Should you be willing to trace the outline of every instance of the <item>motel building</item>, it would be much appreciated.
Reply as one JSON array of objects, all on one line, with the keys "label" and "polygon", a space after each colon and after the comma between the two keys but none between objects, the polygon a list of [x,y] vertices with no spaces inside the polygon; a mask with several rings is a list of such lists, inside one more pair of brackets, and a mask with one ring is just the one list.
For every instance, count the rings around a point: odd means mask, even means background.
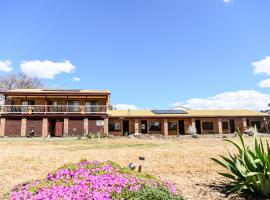
[{"label": "motel building", "polygon": [[259,132],[264,132],[268,130],[267,119],[269,115],[264,113],[250,110],[109,110],[110,100],[110,91],[104,90],[57,90],[35,89],[17,89],[15,90],[8,90],[0,92],[4,97],[4,101],[0,111],[0,136],[27,136],[31,134],[35,136],[45,137],[49,135],[52,137],[73,136],[82,136],[99,133],[103,135],[111,134],[117,136],[124,136],[135,133],[150,134],[161,134],[167,136],[175,136],[188,134],[187,130],[190,126],[194,126],[199,134],[227,134],[234,133],[238,127],[243,132],[246,128],[255,126]]}]

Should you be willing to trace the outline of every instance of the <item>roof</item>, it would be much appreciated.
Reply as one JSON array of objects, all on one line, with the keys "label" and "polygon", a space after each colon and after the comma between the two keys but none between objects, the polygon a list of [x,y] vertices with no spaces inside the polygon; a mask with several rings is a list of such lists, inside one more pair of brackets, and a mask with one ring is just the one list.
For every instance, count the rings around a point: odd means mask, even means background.
[{"label": "roof", "polygon": [[184,110],[151,110],[153,113],[158,114],[186,114],[188,113]]},{"label": "roof", "polygon": [[150,110],[109,110],[109,116],[112,117],[246,117],[258,117],[269,116],[268,114],[256,111],[250,110],[186,110],[187,114],[156,114]]},{"label": "roof", "polygon": [[0,92],[0,94],[9,95],[19,95],[17,94],[26,95],[33,95],[38,94],[36,95],[51,94],[63,94],[67,95],[72,94],[80,95],[91,94],[110,94],[110,91],[108,90],[90,90],[72,89],[15,89],[11,90],[5,90]]}]

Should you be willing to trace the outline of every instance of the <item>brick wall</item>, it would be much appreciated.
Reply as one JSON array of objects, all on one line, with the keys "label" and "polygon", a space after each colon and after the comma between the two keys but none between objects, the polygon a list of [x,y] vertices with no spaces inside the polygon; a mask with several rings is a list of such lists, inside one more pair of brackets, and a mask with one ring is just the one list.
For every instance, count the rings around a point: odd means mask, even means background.
[{"label": "brick wall", "polygon": [[77,119],[69,118],[68,121],[68,136],[83,136],[84,134],[84,122],[83,118]]},{"label": "brick wall", "polygon": [[5,122],[5,128],[4,135],[7,136],[21,136],[21,119],[6,119]]},{"label": "brick wall", "polygon": [[26,135],[28,135],[31,133],[32,127],[33,129],[36,137],[37,136],[42,136],[43,118],[42,120],[42,118],[40,119],[27,119],[26,122]]},{"label": "brick wall", "polygon": [[97,125],[97,120],[95,119],[89,119],[88,122],[88,133],[91,134],[102,133],[100,134],[104,135],[104,126],[101,126]]}]

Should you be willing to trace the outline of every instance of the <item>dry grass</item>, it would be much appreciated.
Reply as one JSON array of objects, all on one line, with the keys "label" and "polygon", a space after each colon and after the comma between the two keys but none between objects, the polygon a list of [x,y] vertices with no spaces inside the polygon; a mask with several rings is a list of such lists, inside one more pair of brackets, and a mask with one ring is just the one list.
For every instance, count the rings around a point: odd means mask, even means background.
[{"label": "dry grass", "polygon": [[[223,199],[228,198],[218,190],[210,186],[213,185],[220,185],[224,180],[216,173],[222,169],[208,158],[217,156],[220,154],[226,154],[226,148],[231,149],[232,146],[223,141],[222,138],[201,138],[197,139],[186,137],[175,139],[155,139],[149,140],[120,138],[118,139],[97,139],[91,140],[61,139],[45,140],[41,139],[31,139],[21,138],[15,139],[4,138],[0,139],[0,198],[8,198],[7,194],[14,185],[23,182],[44,177],[50,171],[55,169],[68,162],[77,162],[84,158],[91,160],[97,160],[101,161],[112,160],[117,162],[124,166],[131,162],[138,162],[138,156],[144,155],[147,158],[142,169],[164,179],[174,181],[184,196],[188,199]],[[253,138],[248,138],[250,144]]]}]

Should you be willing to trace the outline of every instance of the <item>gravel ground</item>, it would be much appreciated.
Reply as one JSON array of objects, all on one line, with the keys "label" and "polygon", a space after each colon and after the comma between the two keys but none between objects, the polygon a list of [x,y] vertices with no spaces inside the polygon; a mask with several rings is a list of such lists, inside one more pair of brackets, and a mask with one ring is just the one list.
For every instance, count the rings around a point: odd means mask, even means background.
[{"label": "gravel ground", "polygon": [[[126,167],[131,161],[138,165],[138,156],[145,156],[146,160],[143,164],[143,170],[156,175],[165,180],[171,180],[175,182],[183,195],[188,199],[196,200],[203,199],[240,199],[234,195],[226,196],[222,190],[225,180],[217,174],[222,168],[209,159],[211,157],[216,157],[221,154],[226,154],[227,149],[234,150],[233,146],[223,141],[222,137],[214,136],[202,137],[197,139],[188,137],[161,139],[130,139],[126,138],[102,139],[83,139],[79,140],[75,138],[48,139],[36,138],[0,138],[0,199],[8,199],[8,194],[11,188],[16,184],[35,179],[43,178],[48,172],[57,168],[65,163],[76,162],[84,158],[91,160],[98,160],[100,161],[113,160]],[[247,137],[247,142],[252,144],[252,137]],[[238,142],[237,137],[232,139]]]}]

